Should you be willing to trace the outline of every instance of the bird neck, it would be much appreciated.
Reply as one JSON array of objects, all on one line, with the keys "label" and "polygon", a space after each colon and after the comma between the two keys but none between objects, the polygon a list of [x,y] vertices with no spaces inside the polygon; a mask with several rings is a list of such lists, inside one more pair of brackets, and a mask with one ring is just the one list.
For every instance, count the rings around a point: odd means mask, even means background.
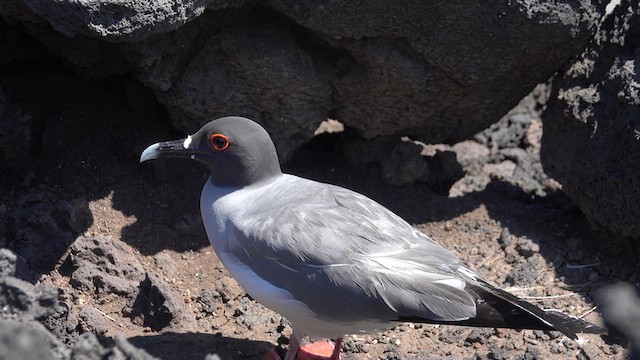
[{"label": "bird neck", "polygon": [[215,170],[212,169],[210,180],[215,186],[222,187],[245,187],[265,181],[282,174],[279,162],[277,156],[273,157],[267,156],[256,157],[253,161],[241,161],[227,163],[224,168],[214,167]]}]

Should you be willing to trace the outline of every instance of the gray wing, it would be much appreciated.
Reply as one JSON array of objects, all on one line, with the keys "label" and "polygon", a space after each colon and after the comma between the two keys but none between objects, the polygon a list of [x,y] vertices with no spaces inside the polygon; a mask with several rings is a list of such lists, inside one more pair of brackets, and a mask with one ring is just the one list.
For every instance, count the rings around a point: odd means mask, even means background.
[{"label": "gray wing", "polygon": [[236,229],[235,237],[241,247],[231,250],[238,259],[244,262],[261,277],[288,291],[316,313],[329,319],[354,320],[395,320],[401,317],[416,317],[443,321],[467,319],[476,315],[475,299],[464,290],[466,283],[456,273],[460,261],[455,256],[424,235],[414,230],[408,223],[369,198],[342,188],[296,178],[295,197],[290,196],[291,189],[282,189],[280,193],[270,193],[251,206],[251,210],[242,213],[231,219]]}]

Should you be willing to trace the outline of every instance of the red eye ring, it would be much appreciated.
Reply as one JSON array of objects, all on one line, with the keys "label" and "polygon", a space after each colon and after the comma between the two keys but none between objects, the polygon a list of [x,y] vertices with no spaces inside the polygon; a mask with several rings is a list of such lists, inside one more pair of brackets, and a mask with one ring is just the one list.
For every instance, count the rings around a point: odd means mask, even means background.
[{"label": "red eye ring", "polygon": [[219,133],[215,133],[210,136],[209,140],[213,148],[218,151],[222,151],[226,150],[229,146],[230,144],[229,139],[228,137],[224,135]]}]

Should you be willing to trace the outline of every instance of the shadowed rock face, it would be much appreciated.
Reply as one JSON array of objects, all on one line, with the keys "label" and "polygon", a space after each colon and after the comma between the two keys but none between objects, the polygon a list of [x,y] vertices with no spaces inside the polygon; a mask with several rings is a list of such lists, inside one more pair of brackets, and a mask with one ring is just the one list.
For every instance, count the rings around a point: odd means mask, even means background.
[{"label": "shadowed rock face", "polygon": [[544,128],[542,156],[545,171],[563,184],[563,190],[576,202],[592,223],[609,230],[617,235],[638,238],[640,234],[638,198],[640,199],[640,108],[640,73],[637,68],[640,60],[640,9],[636,1],[623,1],[612,14],[604,21],[593,42],[585,51],[579,60],[569,65],[561,78],[556,83],[546,111],[543,116]]},{"label": "shadowed rock face", "polygon": [[[311,138],[320,121],[333,116],[362,138],[378,140],[405,136],[428,143],[453,142],[473,135],[505,114],[538,83],[543,82],[588,45],[604,12],[606,1],[562,1],[553,3],[531,0],[494,4],[483,2],[367,2],[363,4],[342,0],[303,2],[276,0],[260,2],[232,1],[72,1],[13,0],[0,2],[0,33],[0,64],[14,64],[52,54],[86,78],[103,79],[128,73],[147,86],[166,111],[175,127],[190,134],[212,118],[234,114],[258,120],[272,134],[283,162]],[[545,118],[545,166],[593,222],[624,236],[637,236],[637,174],[637,76],[634,67],[637,56],[637,4],[626,1],[605,22],[583,59],[571,65],[555,90]],[[25,77],[5,77],[0,96],[0,161],[18,172],[27,173],[33,149],[55,129],[62,134],[75,134],[80,125],[56,125],[53,118],[16,105],[20,97],[8,83],[20,83]],[[420,164],[404,183],[425,177],[424,164]],[[50,253],[56,255],[72,241],[77,232],[53,244],[64,244]],[[47,219],[32,222],[35,227],[56,225]],[[86,119],[87,128],[94,127],[94,113]],[[135,116],[155,118],[143,110]],[[82,89],[74,98],[85,102]],[[31,221],[27,215],[11,221]],[[521,162],[523,154],[511,154]],[[43,265],[52,266],[54,256]],[[35,238],[31,232],[22,238]]]},{"label": "shadowed rock face", "polygon": [[212,9],[223,9],[241,6],[245,0],[197,0],[193,1],[171,0],[167,1],[137,0],[112,1],[104,0],[59,1],[55,3],[38,0],[9,0],[0,5],[0,12],[11,17],[32,22],[47,22],[57,31],[69,37],[84,35],[105,39],[116,42],[127,41],[136,41],[157,33],[162,33],[174,30],[203,13],[208,7]]},{"label": "shadowed rock face", "polygon": [[289,159],[293,151],[308,141],[320,122],[334,116],[366,138],[403,134],[429,143],[456,140],[470,136],[492,123],[514,106],[540,82],[545,82],[566,61],[581,51],[588,42],[604,10],[602,2],[541,2],[524,0],[498,4],[482,2],[368,2],[364,4],[341,0],[317,2],[267,1],[259,5],[242,1],[63,1],[13,0],[0,5],[0,14],[12,22],[21,22],[31,35],[86,76],[96,78],[130,72],[153,90],[178,128],[190,134],[212,118],[233,114],[250,117],[265,125],[272,134],[283,160]]}]

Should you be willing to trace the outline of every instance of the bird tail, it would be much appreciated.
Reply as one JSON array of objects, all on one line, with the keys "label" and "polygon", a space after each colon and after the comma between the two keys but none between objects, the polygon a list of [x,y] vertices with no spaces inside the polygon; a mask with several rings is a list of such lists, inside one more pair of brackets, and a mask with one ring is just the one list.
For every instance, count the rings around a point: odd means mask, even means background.
[{"label": "bird tail", "polygon": [[[577,333],[607,334],[605,329],[582,319],[568,315],[556,310],[544,310],[518,297],[492,285],[478,275],[465,268],[461,267],[458,273],[464,277],[473,292],[477,295],[478,313],[475,319],[482,321],[494,322],[498,325],[486,324],[489,326],[527,329],[543,329],[560,331],[569,338],[578,339]],[[479,324],[471,326],[484,326]]]}]

